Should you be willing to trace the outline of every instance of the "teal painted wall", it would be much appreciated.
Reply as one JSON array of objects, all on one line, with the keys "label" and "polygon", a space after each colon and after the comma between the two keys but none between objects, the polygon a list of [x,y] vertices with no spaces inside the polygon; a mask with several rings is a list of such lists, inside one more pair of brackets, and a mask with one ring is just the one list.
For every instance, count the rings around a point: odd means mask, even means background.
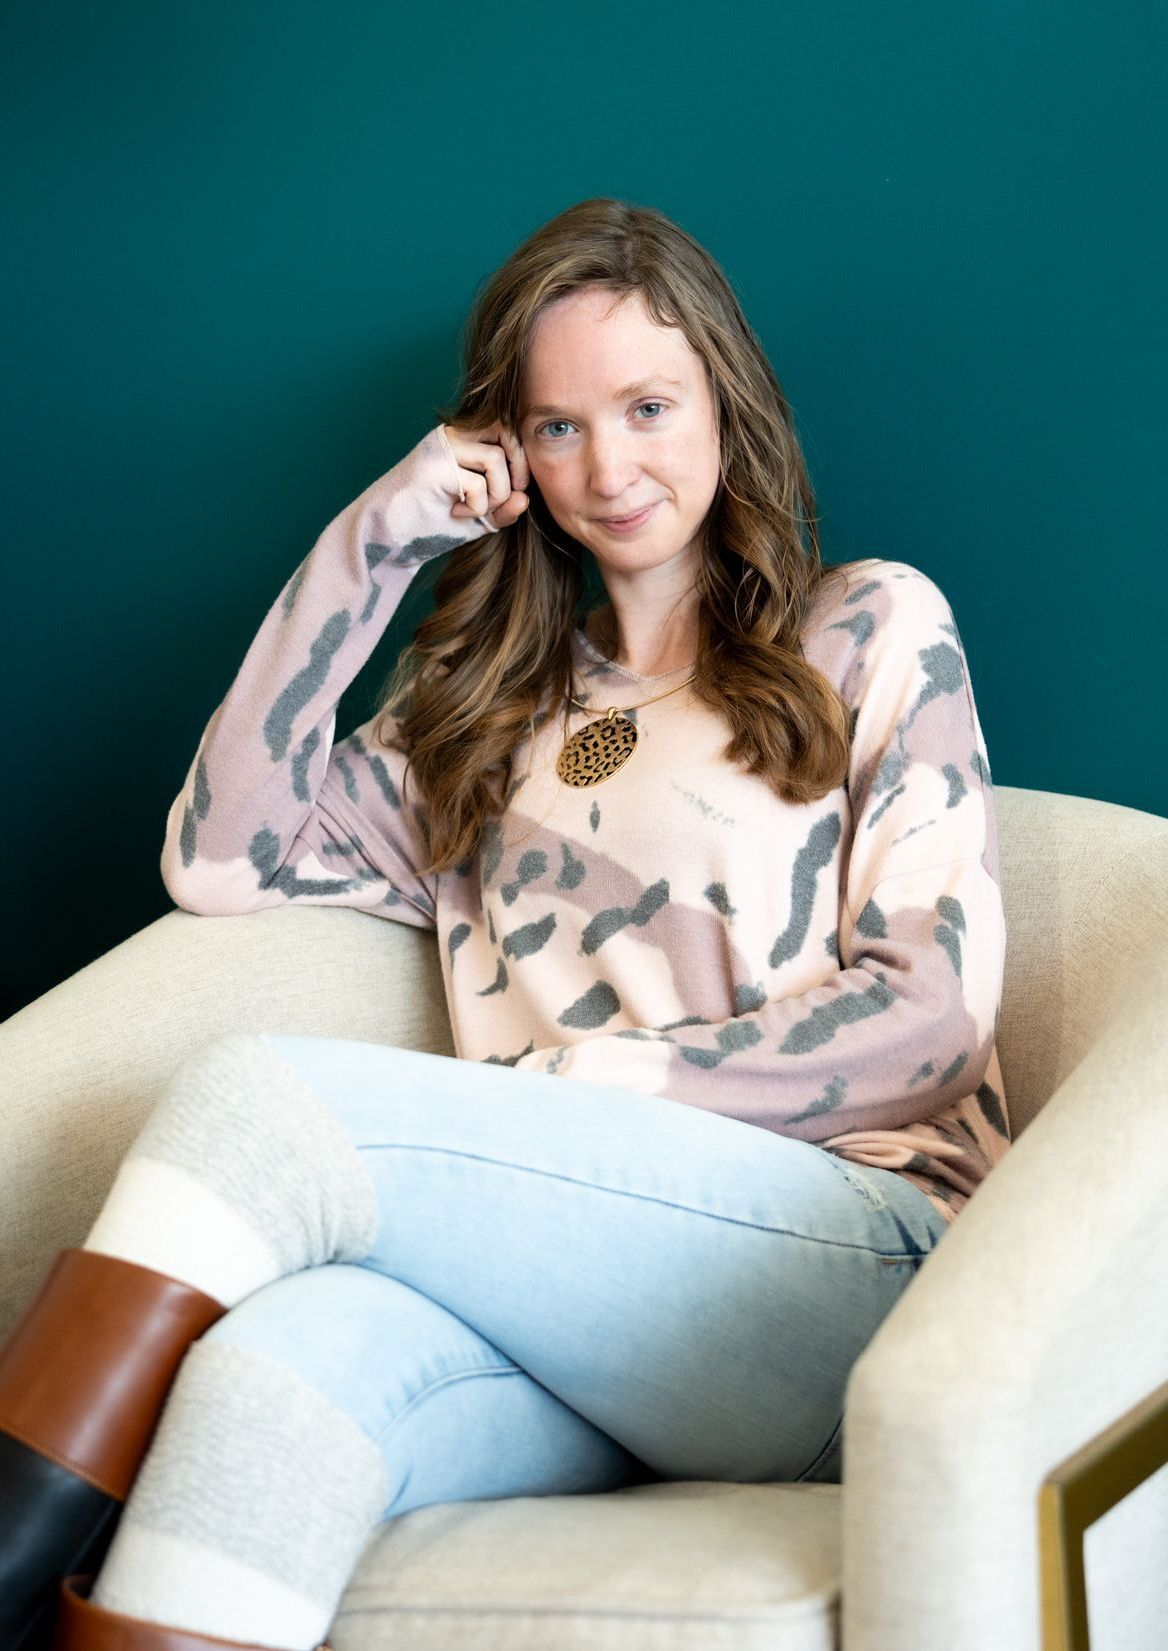
[{"label": "teal painted wall", "polygon": [[[172,907],[157,871],[168,805],[264,614],[328,520],[424,435],[457,385],[460,326],[478,285],[534,227],[579,198],[606,193],[662,208],[708,245],[730,276],[792,402],[820,502],[826,561],[887,554],[925,569],[950,597],[967,653],[995,780],[1168,812],[1163,685],[1165,407],[1164,6],[1087,0],[709,7],[685,4],[478,7],[209,0],[199,5],[108,3],[7,8],[0,55],[5,269],[3,685],[9,737],[2,845],[8,910],[3,1012],[12,1012]],[[400,614],[339,708],[338,738],[360,721],[428,602]]]}]

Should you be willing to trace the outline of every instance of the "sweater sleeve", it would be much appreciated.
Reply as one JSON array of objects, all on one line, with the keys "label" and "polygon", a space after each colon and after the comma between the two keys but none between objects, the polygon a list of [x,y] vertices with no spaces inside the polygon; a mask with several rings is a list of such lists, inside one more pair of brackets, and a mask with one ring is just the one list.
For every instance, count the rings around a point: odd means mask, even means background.
[{"label": "sweater sleeve", "polygon": [[[520,1055],[516,1067],[669,1096],[796,1138],[821,1143],[855,1130],[899,1128],[926,1119],[977,1089],[992,1053],[1004,968],[1005,932],[989,767],[963,650],[947,600],[931,579],[905,563],[888,563],[882,616],[856,615],[853,660],[846,674],[853,729],[847,788],[854,830],[841,875],[838,940],[840,971],[806,992],[760,1003],[717,1024],[691,1018],[654,1028],[630,1028]],[[842,827],[834,804],[818,828],[833,842]],[[710,1074],[704,1084],[694,1085],[692,1067]]]},{"label": "sweater sleeve", "polygon": [[418,927],[435,928],[435,889],[415,868],[425,865],[425,820],[418,805],[404,801],[406,759],[392,718],[382,723],[390,743],[374,741],[375,716],[333,748],[338,701],[374,649],[420,567],[434,557],[494,530],[490,516],[459,519],[450,510],[462,493],[457,462],[441,424],[328,524],[266,615],[224,700],[214,712],[201,738],[182,789],[169,810],[161,859],[162,882],[178,907],[203,915],[239,914],[289,902],[353,906]]}]

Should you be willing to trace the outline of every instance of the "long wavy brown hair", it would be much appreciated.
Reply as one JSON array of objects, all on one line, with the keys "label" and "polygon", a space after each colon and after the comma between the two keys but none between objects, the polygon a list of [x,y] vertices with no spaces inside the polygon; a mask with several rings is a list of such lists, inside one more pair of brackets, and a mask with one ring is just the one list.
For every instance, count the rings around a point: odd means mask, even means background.
[{"label": "long wavy brown hair", "polygon": [[[803,657],[799,636],[816,590],[849,565],[822,566],[812,488],[784,392],[724,273],[708,251],[659,210],[604,197],[582,200],[537,229],[485,283],[465,323],[463,390],[454,406],[434,408],[444,422],[473,430],[497,422],[519,429],[523,362],[537,318],[547,306],[582,287],[611,288],[615,303],[636,292],[657,324],[679,328],[705,362],[715,400],[720,444],[720,480],[705,520],[697,578],[699,643],[691,692],[721,713],[731,733],[723,756],[760,775],[782,800],[803,805],[840,786],[848,771],[850,715],[832,683]],[[594,554],[552,520],[533,477],[528,507],[513,524],[453,549],[434,587],[434,611],[418,626],[383,689],[374,735],[408,754],[408,767],[426,805],[414,811],[431,860],[423,875],[469,866],[487,820],[500,817],[511,797],[513,752],[561,704],[566,738],[574,684],[570,636],[603,594]],[[612,642],[601,637],[602,652],[613,658]]]}]

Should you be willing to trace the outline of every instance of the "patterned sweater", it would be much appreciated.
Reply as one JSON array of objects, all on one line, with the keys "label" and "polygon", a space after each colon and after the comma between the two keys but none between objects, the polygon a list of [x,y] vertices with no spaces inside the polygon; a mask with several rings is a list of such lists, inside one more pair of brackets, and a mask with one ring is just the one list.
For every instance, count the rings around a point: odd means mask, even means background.
[{"label": "patterned sweater", "polygon": [[[225,698],[210,719],[167,820],[161,877],[178,907],[207,916],[249,912],[290,902],[348,906],[436,932],[456,1055],[668,1097],[817,1145],[848,1160],[901,1173],[951,1222],[1011,1142],[995,1041],[1006,943],[989,766],[958,630],[938,585],[907,563],[874,557],[847,565],[847,591],[819,589],[801,637],[805,656],[836,686],[851,712],[852,749],[845,783],[816,802],[794,806],[723,755],[729,729],[688,687],[632,712],[639,738],[627,763],[597,787],[571,787],[557,776],[563,707],[542,713],[516,753],[505,813],[489,823],[472,859],[425,878],[425,812],[402,748],[373,739],[375,717],[334,745],[337,701],[370,655],[422,563],[491,529],[488,519],[450,516],[461,489],[454,455],[439,425],[327,526],[266,615]],[[596,709],[572,709],[569,730],[686,681],[690,666],[648,678],[611,663],[579,629],[572,633],[578,696]]]}]

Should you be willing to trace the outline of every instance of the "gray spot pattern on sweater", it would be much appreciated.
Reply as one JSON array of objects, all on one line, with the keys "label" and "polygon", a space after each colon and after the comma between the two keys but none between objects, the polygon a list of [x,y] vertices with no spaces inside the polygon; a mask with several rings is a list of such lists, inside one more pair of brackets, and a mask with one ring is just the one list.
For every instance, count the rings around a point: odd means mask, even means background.
[{"label": "gray spot pattern on sweater", "polygon": [[341,609],[329,617],[310,645],[309,664],[296,673],[278,696],[264,720],[262,730],[273,763],[282,760],[287,753],[293,722],[298,712],[311,702],[324,685],[333,659],[350,629],[351,617],[347,609]]},{"label": "gray spot pattern on sweater", "polygon": [[360,803],[360,791],[356,775],[351,766],[335,747],[332,757],[336,768],[341,775],[347,798],[356,805]]},{"label": "gray spot pattern on sweater", "polygon": [[918,714],[929,701],[941,694],[954,694],[963,691],[964,681],[960,655],[949,643],[937,643],[917,651],[927,680],[912,710],[897,730],[898,739],[902,740]]},{"label": "gray spot pattern on sweater", "polygon": [[870,830],[875,826],[891,804],[907,789],[902,785],[891,791],[880,806],[868,817],[867,825]]},{"label": "gray spot pattern on sweater", "polygon": [[726,887],[723,882],[719,881],[708,885],[703,892],[704,896],[727,921],[732,921],[737,912],[737,908],[733,907],[730,901]]},{"label": "gray spot pattern on sweater", "polygon": [[821,1095],[810,1103],[803,1111],[790,1120],[794,1123],[802,1123],[837,1109],[842,1105],[848,1088],[847,1081],[841,1076],[837,1074],[829,1081]]},{"label": "gray spot pattern on sweater", "polygon": [[871,788],[873,796],[877,796],[893,787],[904,788],[899,786],[910,764],[910,759],[901,747],[900,749],[886,751],[881,759]]},{"label": "gray spot pattern on sweater", "polygon": [[187,805],[183,811],[183,817],[180,832],[180,849],[182,864],[186,867],[191,866],[196,854],[196,829],[193,810]]},{"label": "gray spot pattern on sweater", "polygon": [[586,874],[585,862],[574,855],[568,842],[562,840],[561,845],[563,860],[561,869],[556,881],[556,886],[563,889],[570,890],[577,888]]},{"label": "gray spot pattern on sweater", "polygon": [[967,788],[964,780],[958,768],[953,763],[946,763],[941,767],[941,772],[948,782],[949,790],[946,807],[951,808],[955,807],[967,793]]},{"label": "gray spot pattern on sweater", "polygon": [[500,892],[504,903],[510,905],[517,899],[525,886],[538,880],[547,871],[547,854],[541,850],[529,850],[522,855],[517,865],[515,879],[501,885]]},{"label": "gray spot pattern on sweater", "polygon": [[961,1052],[940,1074],[937,1081],[937,1088],[941,1089],[947,1086],[963,1069],[968,1061],[968,1052]]},{"label": "gray spot pattern on sweater", "polygon": [[482,1058],[481,1064],[495,1064],[513,1067],[527,1054],[534,1052],[534,1042],[530,1040],[526,1047],[518,1053],[510,1056],[489,1055]]},{"label": "gray spot pattern on sweater", "polygon": [[556,928],[556,917],[554,913],[548,913],[544,918],[522,925],[503,937],[503,951],[507,956],[521,958],[534,954],[540,950],[547,944]]},{"label": "gray spot pattern on sweater", "polygon": [[855,926],[856,932],[869,939],[887,938],[887,927],[884,913],[874,900],[870,898],[860,913]]},{"label": "gray spot pattern on sweater", "polygon": [[205,819],[212,804],[205,759],[201,753],[196,764],[193,791],[193,808],[185,805],[180,832],[180,853],[184,867],[189,867],[195,859],[197,850],[197,830],[196,821]]},{"label": "gray spot pattern on sweater", "polygon": [[768,958],[769,967],[775,968],[797,956],[806,942],[815,900],[819,872],[830,866],[842,832],[842,823],[838,812],[833,811],[812,825],[805,842],[795,855],[791,873],[791,905],[787,928],[776,938]]},{"label": "gray spot pattern on sweater", "polygon": [[493,818],[484,822],[480,841],[481,863],[481,881],[484,888],[488,888],[501,862],[504,850],[504,836],[499,822]]},{"label": "gray spot pattern on sweater", "polygon": [[316,879],[300,877],[295,866],[280,866],[280,841],[275,833],[265,827],[254,835],[248,847],[249,859],[257,874],[257,888],[264,890],[274,887],[290,899],[340,893],[358,889],[362,883],[380,875],[370,870],[347,878]]},{"label": "gray spot pattern on sweater", "polygon": [[956,929],[943,923],[936,925],[933,932],[934,938],[948,956],[956,974],[960,979],[962,972],[962,957],[960,936]]},{"label": "gray spot pattern on sweater", "polygon": [[211,805],[211,795],[205,757],[200,753],[196,766],[193,793],[194,812],[200,821],[206,818]]},{"label": "gray spot pattern on sweater", "polygon": [[297,597],[307,572],[308,558],[306,557],[287,584],[282,601],[282,614],[285,619],[290,616],[294,608]]},{"label": "gray spot pattern on sweater", "polygon": [[931,818],[914,825],[894,839],[892,846],[896,846],[915,835],[920,831],[936,824],[936,818]]},{"label": "gray spot pattern on sweater", "polygon": [[582,935],[582,951],[586,954],[593,954],[611,937],[629,925],[644,927],[669,900],[669,885],[667,879],[660,879],[642,893],[634,907],[618,906],[603,909],[586,925]]},{"label": "gray spot pattern on sweater", "polygon": [[607,981],[599,980],[557,1017],[558,1023],[566,1026],[585,1029],[593,1029],[603,1026],[620,1008],[620,1000],[614,988]]},{"label": "gray spot pattern on sweater", "polygon": [[958,898],[948,895],[940,895],[936,902],[936,910],[942,918],[964,934],[966,930],[966,924],[963,906]]},{"label": "gray spot pattern on sweater", "polygon": [[814,1007],[806,1017],[792,1026],[777,1049],[781,1053],[805,1053],[829,1043],[842,1026],[885,1012],[896,1002],[896,996],[886,984],[885,977],[881,974],[866,991],[846,993],[825,1004]]},{"label": "gray spot pattern on sweater", "polygon": [[350,832],[343,842],[324,842],[322,852],[325,857],[335,856],[349,857],[353,855],[364,856],[364,846],[360,838]]},{"label": "gray spot pattern on sweater", "polygon": [[310,760],[322,741],[319,728],[313,727],[304,738],[293,757],[291,763],[291,780],[293,793],[298,801],[311,804],[314,800],[308,777]]},{"label": "gray spot pattern on sweater", "polygon": [[982,1081],[976,1092],[976,1099],[983,1114],[994,1129],[1004,1137],[1008,1137],[1009,1132],[1000,1096],[988,1082]]},{"label": "gray spot pattern on sweater", "polygon": [[763,1035],[756,1021],[746,1020],[731,1020],[715,1032],[715,1041],[718,1046],[717,1050],[712,1050],[683,1045],[678,1045],[678,1053],[691,1064],[704,1068],[713,1068],[735,1053],[751,1048],[761,1041]]},{"label": "gray spot pattern on sweater", "polygon": [[421,536],[410,541],[397,552],[390,546],[371,544],[366,545],[366,558],[375,551],[390,555],[392,565],[403,567],[415,566],[427,562],[462,543],[459,538],[439,534]]},{"label": "gray spot pattern on sweater", "polygon": [[483,997],[493,995],[506,990],[509,982],[508,972],[504,961],[501,957],[497,959],[497,968],[495,981],[491,986],[479,990],[476,995]]},{"label": "gray spot pattern on sweater", "polygon": [[865,609],[848,618],[837,622],[826,628],[832,630],[843,630],[851,633],[858,649],[868,642],[876,627],[875,615],[869,610]]}]

